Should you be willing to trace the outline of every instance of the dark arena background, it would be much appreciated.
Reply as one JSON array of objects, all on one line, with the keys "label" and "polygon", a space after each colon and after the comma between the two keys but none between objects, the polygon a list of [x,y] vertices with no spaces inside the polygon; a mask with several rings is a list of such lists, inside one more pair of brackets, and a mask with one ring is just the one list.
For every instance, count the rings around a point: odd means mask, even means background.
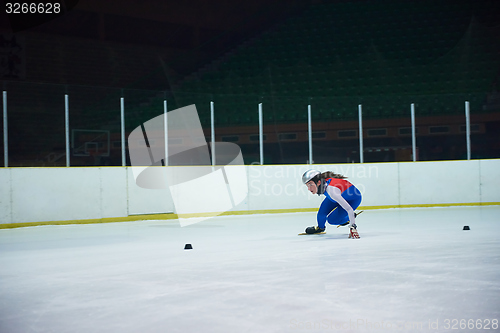
[{"label": "dark arena background", "polygon": [[[70,133],[70,166],[122,166],[122,106],[126,137],[137,126],[164,112],[164,100],[169,111],[195,103],[208,142],[211,134],[210,104],[214,105],[216,141],[234,142],[241,147],[246,164],[260,162],[258,108],[261,103],[263,118],[264,164],[301,164],[309,162],[308,107],[311,111],[313,163],[334,163],[367,162],[425,161],[500,158],[500,14],[498,0],[441,0],[397,1],[393,0],[311,1],[286,0],[268,1],[162,1],[158,0],[132,1],[67,0],[62,2],[59,15],[7,14],[7,0],[0,15],[0,72],[3,95],[2,142],[1,153],[9,167],[66,166],[66,133]],[[470,157],[467,150],[465,102],[470,106]],[[416,150],[413,154],[411,110],[414,106]],[[360,104],[362,109],[363,151],[360,155]],[[65,109],[70,115],[65,127]],[[124,164],[131,165],[128,154]]]}]

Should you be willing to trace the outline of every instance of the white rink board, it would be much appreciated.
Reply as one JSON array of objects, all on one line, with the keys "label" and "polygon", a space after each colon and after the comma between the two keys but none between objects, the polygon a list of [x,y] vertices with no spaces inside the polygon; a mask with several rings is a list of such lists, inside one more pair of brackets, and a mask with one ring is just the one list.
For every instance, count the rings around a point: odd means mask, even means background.
[{"label": "white rink board", "polygon": [[100,206],[103,218],[116,217],[120,217],[126,212],[127,192],[127,185],[125,181],[127,172],[126,168],[119,168],[110,167],[106,168],[100,168],[99,170],[101,182],[101,199]]},{"label": "white rink board", "polygon": [[11,179],[11,169],[7,168],[8,169],[0,169],[0,223],[7,223],[12,221],[12,209],[11,202],[12,198],[11,193],[12,195],[11,184],[12,186]]},{"label": "white rink board", "polygon": [[127,206],[128,204],[127,213],[129,215],[154,214],[165,213],[170,213],[174,211],[173,201],[169,189],[145,189],[138,186],[135,182],[133,173],[131,168],[127,168]]},{"label": "white rink board", "polygon": [[[0,223],[15,223],[125,217],[129,215],[152,214],[175,212],[173,200],[169,189],[153,190],[140,188],[136,185],[130,168],[115,167],[66,168],[0,168]],[[363,195],[361,206],[392,207],[403,205],[431,205],[491,203],[500,202],[500,159],[486,160],[430,162],[374,163],[357,164],[313,165],[320,172],[329,170],[346,175],[350,181],[360,189]],[[233,209],[243,211],[317,208],[323,198],[309,193],[301,181],[301,175],[312,166],[307,165],[286,165],[256,166],[246,167],[249,194],[245,200]],[[192,191],[193,196],[200,195],[195,186]]]},{"label": "white rink board", "polygon": [[399,163],[400,187],[400,205],[427,204],[479,203],[480,201],[479,161],[472,161],[454,161],[437,163],[433,162],[405,163]]},{"label": "white rink board", "polygon": [[1,219],[0,223],[13,223],[93,219],[126,216],[127,205],[126,178],[126,169],[107,167],[101,168],[92,167],[86,168],[74,167],[76,168],[18,168],[0,169],[0,177],[8,180],[2,188],[11,189],[7,192],[4,190],[0,191],[0,211],[8,212],[12,210],[11,214]]},{"label": "white rink board", "polygon": [[255,210],[282,209],[296,209],[317,207],[318,203],[322,201],[320,197],[311,195],[301,181],[301,177],[304,172],[310,168],[309,166],[299,165],[277,165],[263,166],[255,165],[248,168],[248,186],[249,190],[248,203],[248,210]]},{"label": "white rink board", "polygon": [[101,218],[101,198],[100,194],[101,186],[98,168],[12,168],[11,172],[12,186],[12,218],[14,222],[50,221],[55,220],[90,219]]},{"label": "white rink board", "polygon": [[500,165],[499,160],[479,160],[480,166],[481,202],[496,202],[500,201]]}]

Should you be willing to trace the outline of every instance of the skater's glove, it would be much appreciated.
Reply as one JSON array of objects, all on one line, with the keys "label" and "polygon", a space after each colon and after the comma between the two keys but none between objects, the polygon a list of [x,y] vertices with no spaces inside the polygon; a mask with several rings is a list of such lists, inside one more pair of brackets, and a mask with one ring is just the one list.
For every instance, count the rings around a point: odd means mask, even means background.
[{"label": "skater's glove", "polygon": [[358,231],[357,233],[357,228],[356,224],[350,224],[349,226],[350,230],[349,237],[347,238],[359,239],[360,237]]},{"label": "skater's glove", "polygon": [[313,226],[311,227],[307,227],[305,230],[306,233],[309,234],[313,234],[323,232],[325,231],[325,228],[320,228],[317,226]]}]

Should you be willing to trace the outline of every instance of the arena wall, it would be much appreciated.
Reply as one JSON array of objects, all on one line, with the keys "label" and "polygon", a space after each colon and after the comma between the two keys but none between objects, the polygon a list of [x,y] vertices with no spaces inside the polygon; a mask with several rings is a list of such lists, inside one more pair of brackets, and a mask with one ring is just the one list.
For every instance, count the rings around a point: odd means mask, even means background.
[{"label": "arena wall", "polygon": [[[68,223],[121,221],[156,218],[175,218],[175,209],[169,189],[155,190],[142,189],[136,185],[130,167],[72,167],[68,168],[0,168],[0,224],[36,223],[64,221]],[[500,159],[490,160],[350,164],[314,165],[315,169],[322,171],[330,170],[346,175],[363,193],[362,209],[433,206],[500,204]],[[303,211],[316,209],[323,198],[310,194],[301,182],[301,174],[311,166],[305,165],[252,165],[246,167],[249,193],[246,199],[232,210],[239,213]]]}]

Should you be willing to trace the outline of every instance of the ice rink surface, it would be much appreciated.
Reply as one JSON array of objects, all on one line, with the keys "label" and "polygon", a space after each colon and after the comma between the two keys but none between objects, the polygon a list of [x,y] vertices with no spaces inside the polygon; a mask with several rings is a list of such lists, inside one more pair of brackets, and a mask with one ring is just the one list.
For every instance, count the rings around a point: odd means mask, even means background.
[{"label": "ice rink surface", "polygon": [[[32,227],[0,230],[0,333],[35,332],[333,332],[499,332],[500,305],[500,207],[483,207],[370,210],[357,217],[360,240],[347,239],[348,228],[328,226],[326,235],[297,236],[305,227],[315,225],[315,213],[275,214],[219,217],[181,228],[176,221],[145,221],[122,223]],[[192,244],[193,250],[183,250],[186,243]],[[462,231],[464,225],[470,226],[471,231]]]}]

